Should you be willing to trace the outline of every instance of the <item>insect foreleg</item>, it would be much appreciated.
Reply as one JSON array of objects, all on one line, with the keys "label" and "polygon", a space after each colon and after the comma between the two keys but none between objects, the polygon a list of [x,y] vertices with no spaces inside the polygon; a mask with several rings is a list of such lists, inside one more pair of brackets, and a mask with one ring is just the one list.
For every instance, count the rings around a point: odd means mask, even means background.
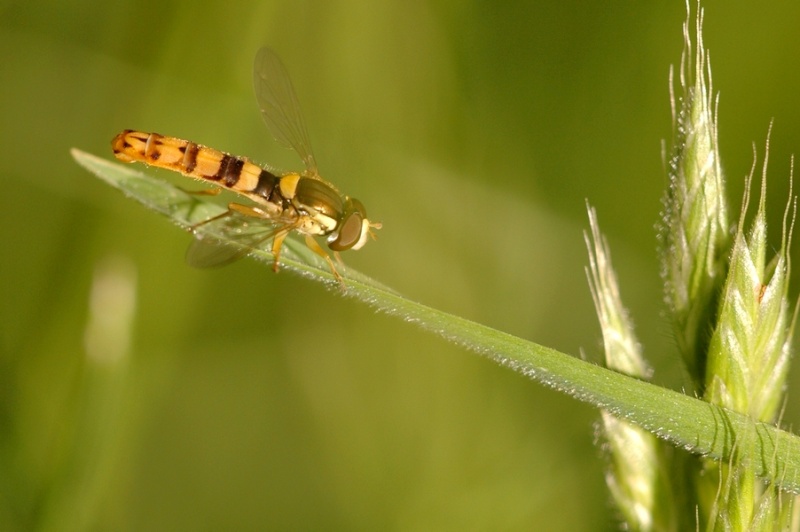
[{"label": "insect foreleg", "polygon": [[344,286],[343,278],[341,276],[338,272],[334,264],[329,255],[319,244],[311,235],[305,235],[305,242],[308,248],[309,248],[320,256],[325,259],[329,266],[334,277]]}]

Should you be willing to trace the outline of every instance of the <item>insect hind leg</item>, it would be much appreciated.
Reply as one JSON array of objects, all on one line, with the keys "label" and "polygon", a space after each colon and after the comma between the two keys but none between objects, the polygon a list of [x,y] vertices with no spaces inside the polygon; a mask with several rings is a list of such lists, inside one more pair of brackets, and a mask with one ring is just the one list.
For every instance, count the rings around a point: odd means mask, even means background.
[{"label": "insect hind leg", "polygon": [[218,196],[222,191],[222,189],[214,187],[196,190],[188,189],[180,186],[176,187],[187,194],[194,196]]},{"label": "insect hind leg", "polygon": [[220,214],[204,220],[194,224],[189,227],[189,231],[196,234],[197,229],[203,226],[231,216],[233,212],[229,209]]},{"label": "insect hind leg", "polygon": [[272,216],[267,212],[262,209],[232,202],[228,204],[228,208],[225,212],[202,221],[195,224],[190,227],[190,231],[195,233],[198,228],[210,223],[212,223],[230,216],[234,214],[239,214],[248,217],[260,219],[272,219]]}]

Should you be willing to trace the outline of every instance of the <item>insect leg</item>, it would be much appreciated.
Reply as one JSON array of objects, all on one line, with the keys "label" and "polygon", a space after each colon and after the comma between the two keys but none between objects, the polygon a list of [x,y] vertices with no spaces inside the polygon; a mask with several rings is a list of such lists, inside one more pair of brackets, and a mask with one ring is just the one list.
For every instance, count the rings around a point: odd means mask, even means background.
[{"label": "insect leg", "polygon": [[229,203],[228,207],[229,211],[233,211],[246,216],[250,217],[270,220],[274,220],[279,212],[276,206],[276,212],[269,212],[260,207],[254,207],[236,203]]},{"label": "insect leg", "polygon": [[295,227],[294,224],[291,224],[283,227],[276,232],[273,239],[272,252],[274,257],[273,270],[274,272],[278,272],[279,268],[279,259],[282,245],[284,240],[291,230]]},{"label": "insect leg", "polygon": [[177,187],[182,191],[189,195],[204,196],[216,196],[221,193],[222,189],[214,187],[206,188],[207,189],[193,190],[187,189],[183,187]]},{"label": "insect leg", "polygon": [[252,207],[236,203],[229,203],[228,210],[220,214],[202,221],[190,227],[191,232],[195,232],[197,228],[207,224],[224,218],[230,216],[235,213],[250,217],[262,219],[272,219],[272,215],[269,213],[257,207]]},{"label": "insect leg", "polygon": [[306,245],[313,251],[325,259],[329,266],[334,277],[343,285],[344,285],[343,279],[336,269],[334,264],[329,255],[319,244],[311,235],[305,235],[305,241]]},{"label": "insect leg", "polygon": [[230,216],[233,213],[230,209],[220,214],[199,222],[189,227],[189,229],[192,233],[196,233],[196,230],[200,227],[207,224]]}]

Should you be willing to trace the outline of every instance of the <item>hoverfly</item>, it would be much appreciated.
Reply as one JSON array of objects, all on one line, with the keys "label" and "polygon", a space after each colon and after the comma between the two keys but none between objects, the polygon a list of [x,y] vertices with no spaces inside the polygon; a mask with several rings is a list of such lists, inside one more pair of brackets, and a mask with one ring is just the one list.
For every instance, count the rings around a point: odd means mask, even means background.
[{"label": "hoverfly", "polygon": [[[293,231],[305,236],[305,243],[313,251],[325,259],[336,279],[343,282],[330,256],[313,237],[322,236],[340,263],[339,251],[360,249],[382,224],[368,220],[365,208],[360,201],[340,193],[337,188],[319,175],[298,100],[286,68],[272,49],[264,47],[257,52],[254,67],[254,85],[256,97],[262,116],[270,132],[279,143],[294,150],[304,163],[305,171],[277,175],[243,157],[234,156],[190,141],[148,132],[124,130],[111,141],[115,157],[126,162],[138,162],[175,171],[187,176],[212,183],[249,199],[249,203],[230,202],[225,213],[200,222],[190,228],[195,237],[187,252],[187,262],[196,267],[212,267],[227,264],[247,254],[267,240],[272,239],[273,269],[278,272],[281,249],[286,237]],[[228,228],[247,226],[249,231],[230,231],[227,236],[237,244],[232,245],[216,239],[204,238],[197,231],[198,227],[224,219]]]}]

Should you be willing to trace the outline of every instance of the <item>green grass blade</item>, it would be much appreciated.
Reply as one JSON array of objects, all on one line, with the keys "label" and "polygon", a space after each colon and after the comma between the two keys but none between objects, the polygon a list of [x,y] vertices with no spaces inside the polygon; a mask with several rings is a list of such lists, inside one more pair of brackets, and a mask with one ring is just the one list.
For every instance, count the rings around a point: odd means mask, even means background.
[{"label": "green grass blade", "polygon": [[[800,494],[800,438],[768,424],[754,422],[745,416],[688,396],[629,377],[534,343],[412,301],[366,276],[347,268],[343,273],[347,290],[340,293],[361,300],[379,310],[392,314],[528,376],[532,379],[625,419],[690,452],[725,461],[740,461],[752,468],[755,473],[790,491]],[[146,206],[165,215],[184,228],[225,210],[202,196],[189,194],[164,181],[152,178],[128,166],[113,162],[73,149],[72,154],[78,163],[105,181]],[[333,287],[338,286],[325,263],[301,243],[287,239],[288,252],[281,259],[282,266]],[[257,250],[251,255],[271,263],[272,257],[268,251]]]}]

